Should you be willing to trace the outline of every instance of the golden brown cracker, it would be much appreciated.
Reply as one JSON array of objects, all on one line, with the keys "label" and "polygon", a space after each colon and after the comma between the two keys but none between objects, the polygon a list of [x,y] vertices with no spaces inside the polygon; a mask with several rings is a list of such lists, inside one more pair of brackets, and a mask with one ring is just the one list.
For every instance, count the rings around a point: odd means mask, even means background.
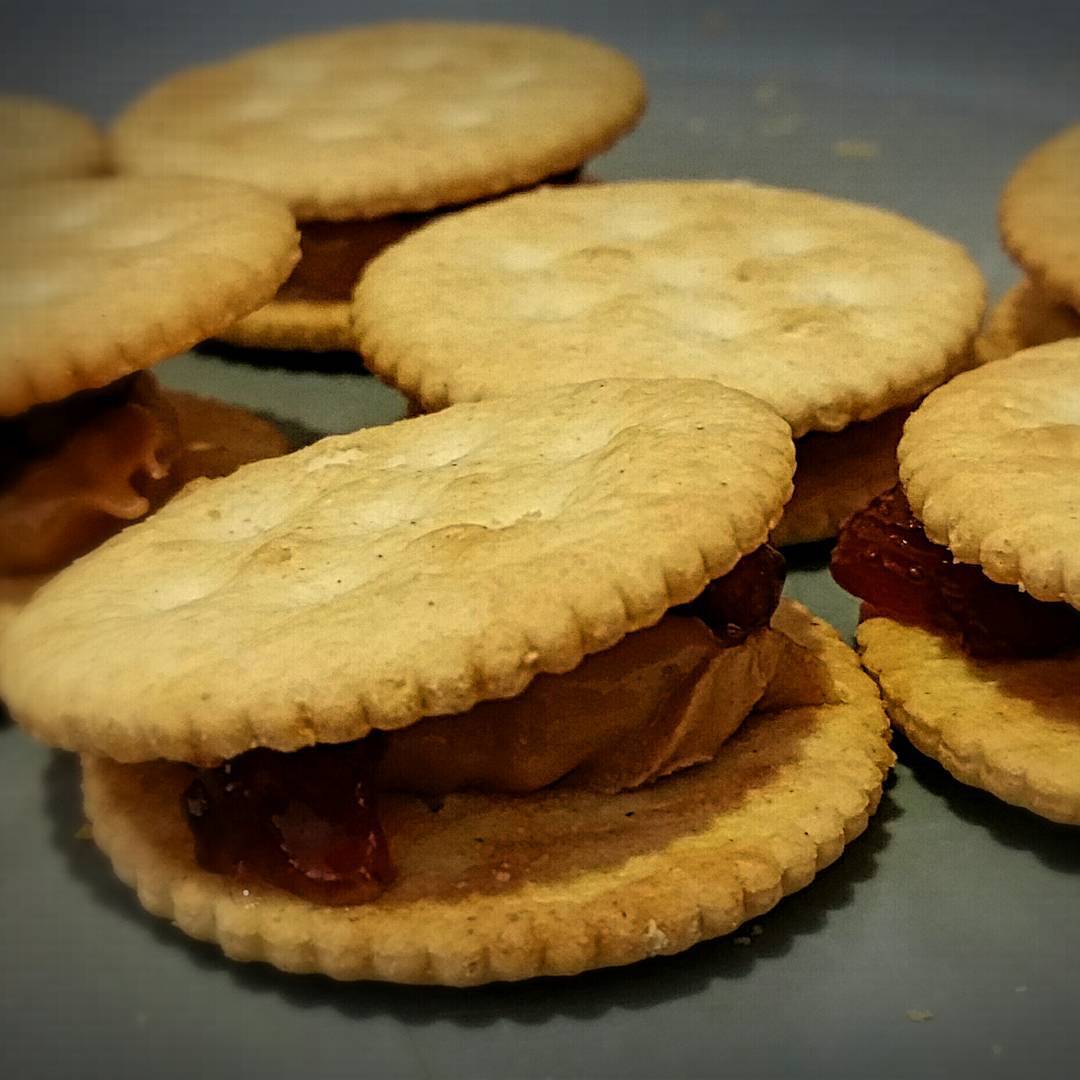
[{"label": "golden brown cracker", "polygon": [[357,738],[372,728],[401,728],[426,715],[463,712],[480,700],[514,696],[539,672],[563,672],[691,598],[763,542],[790,493],[794,453],[787,425],[758,400],[714,383],[633,381],[585,384],[451,410],[323,441],[287,457],[248,466],[224,480],[193,486],[152,518],[115,537],[42,589],[8,636],[0,682],[13,716],[46,741],[130,761],[163,757],[197,761],[226,759],[256,744],[282,749]]},{"label": "golden brown cracker", "polygon": [[1041,291],[1027,278],[1012,287],[991,310],[975,344],[976,354],[983,363],[1008,357],[1021,350],[1071,337],[1080,337],[1080,314],[1072,308],[1053,299]]},{"label": "golden brown cracker", "polygon": [[660,181],[539,189],[435,220],[375,258],[361,277],[354,296],[353,318],[358,346],[372,370],[430,411],[454,402],[508,395],[555,384],[613,377],[714,379],[761,397],[789,420],[797,437],[810,430],[834,431],[915,400],[970,363],[970,345],[984,308],[984,285],[978,269],[960,246],[884,210],[808,193],[737,182],[666,182]]},{"label": "golden brown cracker", "polygon": [[1066,129],[1038,147],[1022,162],[1006,184],[999,206],[999,221],[1003,242],[1010,255],[1020,264],[1039,290],[1080,310],[1080,123]]},{"label": "golden brown cracker", "polygon": [[461,985],[572,973],[676,952],[732,930],[807,884],[862,832],[879,801],[883,777],[892,763],[885,715],[873,684],[832,629],[789,602],[778,612],[778,624],[828,664],[836,691],[831,703],[752,716],[712,762],[633,792],[610,796],[557,788],[525,797],[461,794],[447,797],[438,813],[412,796],[383,796],[380,809],[400,875],[378,901],[350,908],[323,908],[269,887],[243,885],[197,867],[179,797],[191,774],[181,766],[161,762],[127,767],[102,759],[84,758],[84,791],[94,838],[146,907],[194,937],[215,942],[234,960],[261,960],[292,972],[323,972],[335,978]]},{"label": "golden brown cracker", "polygon": [[872,498],[896,484],[898,479],[896,450],[909,409],[897,409],[868,422],[853,424],[837,433],[811,432],[796,441],[796,471],[793,495],[772,535],[772,542],[780,546],[817,541],[833,537],[842,522],[854,512],[864,507]]},{"label": "golden brown cracker", "polygon": [[0,247],[4,254],[4,272],[0,289],[0,416],[11,416],[36,404],[57,400],[77,391],[103,386],[133,371],[143,369],[217,332],[271,297],[289,273],[298,256],[295,225],[283,204],[253,189],[201,179],[162,177],[85,179],[10,187],[0,203]]},{"label": "golden brown cracker", "polygon": [[633,127],[645,106],[645,87],[633,62],[610,48],[560,31],[522,26],[414,21],[373,25],[289,39],[168,78],[129,107],[113,128],[113,148],[120,168],[145,173],[175,172],[247,181],[285,198],[299,220],[352,220],[468,202],[532,184],[579,166]]},{"label": "golden brown cracker", "polygon": [[863,622],[857,633],[864,664],[878,680],[890,715],[917,749],[938,760],[955,778],[1057,822],[1080,824],[1080,654],[1074,651],[1047,659],[977,660],[967,655],[955,640],[938,633],[880,617]]},{"label": "golden brown cracker", "polygon": [[92,120],[70,109],[47,100],[21,95],[0,95],[0,185],[36,181],[91,176],[104,171],[106,160],[104,137]]},{"label": "golden brown cracker", "polygon": [[979,564],[993,581],[1021,586],[1038,599],[1080,605],[1080,339],[1071,339],[1030,349],[961,375],[929,396],[909,418],[898,451],[900,475],[911,506],[933,541],[948,546],[959,561]]}]

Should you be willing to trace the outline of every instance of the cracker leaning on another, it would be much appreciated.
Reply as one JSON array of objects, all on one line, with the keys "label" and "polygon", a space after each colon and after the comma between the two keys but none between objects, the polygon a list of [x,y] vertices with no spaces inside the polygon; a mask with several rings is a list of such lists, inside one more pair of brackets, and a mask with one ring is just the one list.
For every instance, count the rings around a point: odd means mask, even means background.
[{"label": "cracker leaning on another", "polygon": [[709,378],[752,393],[774,406],[808,442],[797,473],[795,498],[777,533],[782,543],[828,538],[845,516],[895,478],[891,461],[904,412],[933,388],[973,363],[971,344],[986,302],[982,276],[962,247],[891,212],[804,192],[736,182],[676,182],[672,180],[542,189],[467,210],[427,225],[373,260],[357,284],[353,314],[357,344],[372,371],[427,409],[600,377]]},{"label": "cracker leaning on another", "polygon": [[117,166],[137,173],[177,172],[225,177],[255,184],[287,199],[302,227],[303,259],[274,301],[218,335],[233,344],[268,348],[351,349],[347,306],[354,280],[369,257],[422,224],[432,212],[526,187],[575,171],[634,126],[645,105],[641,75],[627,58],[601,44],[559,31],[522,26],[417,21],[381,24],[289,39],[169,77],[130,106],[112,129]]},{"label": "cracker leaning on another", "polygon": [[782,560],[764,544],[790,492],[794,450],[787,424],[759,400],[709,381],[586,383],[475,404],[335,439],[202,485],[85,558],[44,587],[11,629],[0,663],[0,687],[15,719],[42,739],[83,753],[86,806],[95,839],[147,908],[238,958],[346,978],[465,985],[628,963],[729,932],[805,885],[866,827],[892,760],[885,713],[871,681],[833,631],[781,596]]}]

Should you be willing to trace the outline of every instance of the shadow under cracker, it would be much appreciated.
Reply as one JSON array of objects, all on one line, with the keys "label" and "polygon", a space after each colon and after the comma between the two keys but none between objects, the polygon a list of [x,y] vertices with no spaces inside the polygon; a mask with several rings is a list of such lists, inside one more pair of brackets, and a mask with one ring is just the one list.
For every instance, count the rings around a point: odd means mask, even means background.
[{"label": "shadow under cracker", "polygon": [[824,931],[830,916],[854,903],[859,884],[873,877],[879,856],[889,843],[890,824],[902,813],[886,791],[865,832],[806,888],[782,900],[777,907],[723,938],[706,941],[681,954],[641,961],[625,967],[603,969],[572,977],[542,977],[518,983],[499,983],[468,989],[404,986],[372,982],[340,983],[322,975],[292,976],[260,963],[245,964],[227,959],[216,946],[192,940],[141,908],[133,891],[114,876],[105,856],[90,842],[76,837],[84,822],[77,757],[57,750],[48,759],[43,778],[45,809],[50,822],[52,842],[72,874],[95,902],[119,916],[139,921],[156,947],[183,950],[195,967],[227,973],[242,992],[272,994],[303,1010],[332,1008],[353,1021],[382,1015],[412,1026],[448,1022],[464,1028],[483,1028],[504,1020],[523,1025],[538,1025],[556,1017],[593,1019],[613,1009],[638,1010],[706,992],[713,984],[744,979],[758,966],[786,956],[802,937]]},{"label": "shadow under cracker", "polygon": [[938,762],[917,750],[898,729],[894,729],[893,746],[898,757],[910,770],[914,778],[924,789],[943,800],[951,811],[965,821],[986,831],[1004,847],[1029,852],[1050,868],[1063,873],[1080,874],[1080,827],[1052,822],[1024,808],[1014,806],[979,788],[968,785],[954,777]]},{"label": "shadow under cracker", "polygon": [[359,354],[347,350],[318,352],[298,350],[276,350],[242,347],[213,340],[195,346],[192,351],[199,355],[207,356],[232,364],[266,370],[281,370],[315,374],[372,377]]}]

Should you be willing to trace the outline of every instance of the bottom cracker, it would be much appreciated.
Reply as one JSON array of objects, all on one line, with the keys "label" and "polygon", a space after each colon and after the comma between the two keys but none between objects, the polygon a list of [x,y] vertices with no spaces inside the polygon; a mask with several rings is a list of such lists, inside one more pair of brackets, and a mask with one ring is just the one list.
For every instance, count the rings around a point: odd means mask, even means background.
[{"label": "bottom cracker", "polygon": [[977,660],[966,655],[954,640],[931,631],[880,617],[867,620],[857,630],[863,662],[880,684],[890,716],[916,748],[940,762],[958,781],[986,790],[1005,801],[1060,823],[1080,824],[1080,654],[1075,651],[1047,659]]},{"label": "bottom cracker", "polygon": [[829,704],[752,716],[714,761],[643,789],[614,796],[555,789],[527,797],[451,795],[436,812],[418,798],[385,796],[381,807],[400,877],[375,903],[348,908],[321,907],[269,887],[248,887],[198,868],[179,799],[191,773],[177,764],[122,765],[104,759],[84,758],[85,803],[95,839],[150,912],[170,919],[192,937],[215,942],[234,960],[262,960],[292,972],[322,972],[339,979],[378,979],[405,983],[462,985],[577,972],[680,951],[702,940],[728,933],[807,884],[863,831],[880,798],[883,779],[892,763],[887,720],[875,688],[836,633],[795,604],[784,603],[775,623],[825,660],[836,686]]},{"label": "bottom cracker", "polygon": [[976,355],[981,363],[1006,358],[1021,350],[1071,337],[1080,337],[1080,313],[1041,292],[1030,280],[1025,279],[1012,287],[991,311],[975,344]]},{"label": "bottom cracker", "polygon": [[218,340],[237,347],[283,351],[295,350],[312,352],[353,351],[355,347],[350,328],[350,304],[349,300],[277,297],[217,335]]},{"label": "bottom cracker", "polygon": [[874,420],[854,424],[836,433],[812,432],[796,441],[796,469],[793,495],[770,538],[778,546],[816,541],[834,537],[843,520],[898,482],[897,447],[910,408],[891,410]]}]

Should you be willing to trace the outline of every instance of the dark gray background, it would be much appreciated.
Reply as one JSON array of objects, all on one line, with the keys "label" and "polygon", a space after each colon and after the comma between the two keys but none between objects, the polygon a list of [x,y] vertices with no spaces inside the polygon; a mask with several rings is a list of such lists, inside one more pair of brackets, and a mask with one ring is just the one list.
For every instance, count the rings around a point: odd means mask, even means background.
[{"label": "dark gray background", "polygon": [[[730,938],[628,969],[463,992],[334,983],[235,965],[145,915],[88,843],[74,838],[80,822],[74,764],[0,723],[0,1073],[6,1077],[579,1076],[978,1076],[1072,1075],[1080,1052],[1076,958],[1080,941],[1080,833],[1047,823],[958,784],[903,744],[895,781],[868,833],[813,885],[763,918],[749,945]],[[0,12],[0,84],[6,89],[50,94],[106,119],[133,94],[169,70],[293,32],[395,14],[445,14],[554,23],[601,37],[635,56],[650,82],[653,103],[640,129],[595,166],[600,176],[744,176],[852,196],[899,209],[966,242],[999,292],[1015,275],[996,244],[996,195],[1018,157],[1057,128],[1080,117],[1080,4],[556,3],[352,4],[313,0],[259,4],[40,3]],[[164,380],[265,410],[308,431],[343,431],[400,416],[398,397],[333,357],[306,371],[300,358],[237,357],[200,353],[164,364]],[[855,607],[820,570],[824,551],[799,551],[789,590],[850,631]],[[844,157],[836,143],[854,139],[873,157]],[[922,1023],[907,1018],[909,1010],[934,1014]]]}]

